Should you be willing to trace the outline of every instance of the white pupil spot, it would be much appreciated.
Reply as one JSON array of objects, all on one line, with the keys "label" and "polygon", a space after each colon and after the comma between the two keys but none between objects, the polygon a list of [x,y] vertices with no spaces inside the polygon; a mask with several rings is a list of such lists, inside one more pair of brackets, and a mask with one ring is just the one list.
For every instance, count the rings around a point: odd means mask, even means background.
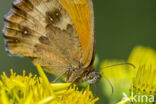
[{"label": "white pupil spot", "polygon": [[60,15],[58,14],[60,13],[56,13],[56,16]]},{"label": "white pupil spot", "polygon": [[18,42],[18,40],[15,40],[15,42]]},{"label": "white pupil spot", "polygon": [[53,21],[53,19],[54,18],[50,17],[50,21]]},{"label": "white pupil spot", "polygon": [[29,32],[25,31],[24,30],[24,34],[27,34]]}]

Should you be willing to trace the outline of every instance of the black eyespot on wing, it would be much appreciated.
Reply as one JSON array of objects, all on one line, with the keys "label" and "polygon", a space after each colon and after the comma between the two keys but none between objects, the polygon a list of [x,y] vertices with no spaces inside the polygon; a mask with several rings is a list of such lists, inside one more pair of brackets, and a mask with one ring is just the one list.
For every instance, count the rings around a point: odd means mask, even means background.
[{"label": "black eyespot on wing", "polygon": [[70,34],[72,34],[74,31],[73,25],[69,24],[68,23],[66,31]]},{"label": "black eyespot on wing", "polygon": [[34,53],[38,52],[36,51],[41,51],[41,49],[38,44],[35,44],[33,50]]},{"label": "black eyespot on wing", "polygon": [[7,40],[7,43],[10,44],[14,44],[15,45],[21,42],[19,38],[15,37],[9,36],[4,35],[4,36]]},{"label": "black eyespot on wing", "polygon": [[49,39],[47,37],[43,36],[39,37],[39,39],[40,43],[48,45],[49,43],[50,45]]},{"label": "black eyespot on wing", "polygon": [[60,22],[61,17],[62,17],[61,13],[59,9],[56,8],[52,11],[50,11],[46,12],[46,22],[48,25],[51,24],[55,24],[59,22]]},{"label": "black eyespot on wing", "polygon": [[30,36],[34,36],[32,34],[33,32],[34,31],[29,28],[16,23],[9,21],[8,20],[4,28],[4,35],[9,36],[11,36],[23,38],[29,38]]}]

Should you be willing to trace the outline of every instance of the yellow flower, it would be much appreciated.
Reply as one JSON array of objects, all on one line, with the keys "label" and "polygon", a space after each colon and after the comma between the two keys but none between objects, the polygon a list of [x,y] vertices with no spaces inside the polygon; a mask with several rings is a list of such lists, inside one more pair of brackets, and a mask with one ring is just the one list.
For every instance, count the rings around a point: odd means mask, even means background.
[{"label": "yellow flower", "polygon": [[131,93],[134,93],[130,95],[133,97],[133,96],[137,96],[133,103],[136,104],[139,102],[149,104],[153,104],[154,100],[154,96],[156,99],[156,50],[153,49],[148,47],[136,46],[138,47],[135,47],[130,56],[128,60],[130,62],[135,63],[135,64],[137,68],[138,69],[136,74],[136,78],[133,79],[133,81],[131,89],[132,89]]},{"label": "yellow flower", "polygon": [[[129,56],[128,60],[122,61],[118,60],[114,61],[110,60],[104,60],[101,65],[101,72],[111,81],[114,88],[114,93],[113,97],[110,97],[111,101],[112,99],[114,103],[118,99],[122,99],[124,96],[121,94],[123,93],[130,97],[128,97],[117,104],[127,104],[127,102],[133,100],[133,96],[130,96],[132,92],[136,95],[141,94],[147,94],[145,95],[154,94],[155,97],[156,95],[155,96],[156,90],[156,51],[153,49],[148,47],[139,46],[135,47]],[[122,65],[108,68],[107,69],[103,69],[104,66],[115,65],[113,64],[125,63],[123,62],[128,62],[133,64],[137,67],[135,69],[126,65]],[[130,87],[132,91],[130,93]],[[109,90],[106,90],[106,94],[107,92]],[[106,82],[103,83],[106,85]],[[108,89],[107,86],[106,89]]]},{"label": "yellow flower", "polygon": [[155,65],[156,61],[156,50],[153,49],[149,47],[138,46],[134,48],[129,56],[128,61],[128,62],[132,63],[136,66],[137,70],[140,66],[144,65],[148,66],[153,65],[151,66],[156,68],[156,63]]},{"label": "yellow flower", "polygon": [[40,77],[37,77],[35,74],[34,77],[31,73],[27,76],[25,75],[25,71],[23,71],[23,75],[17,75],[11,69],[11,76],[9,77],[8,78],[4,72],[2,76],[1,74],[0,87],[0,104],[93,104],[99,99],[94,97],[92,93],[89,89],[89,86],[87,89],[80,91],[75,87],[67,89],[70,85],[70,83],[50,83],[47,78],[43,71],[39,65],[37,65],[37,67]]},{"label": "yellow flower", "polygon": [[142,67],[138,67],[140,68],[138,69],[136,77],[133,79],[133,83],[131,85],[131,93],[130,97],[128,97],[117,103],[118,104],[127,104],[128,102],[132,102],[134,104],[154,104],[156,95],[156,69],[153,69],[152,67],[140,66]]},{"label": "yellow flower", "polygon": [[150,65],[149,67],[145,66],[142,66],[138,69],[136,77],[133,81],[133,84],[132,89],[133,93],[148,94],[146,95],[150,94],[154,94],[152,95],[156,94],[156,67],[154,68],[153,69]]}]

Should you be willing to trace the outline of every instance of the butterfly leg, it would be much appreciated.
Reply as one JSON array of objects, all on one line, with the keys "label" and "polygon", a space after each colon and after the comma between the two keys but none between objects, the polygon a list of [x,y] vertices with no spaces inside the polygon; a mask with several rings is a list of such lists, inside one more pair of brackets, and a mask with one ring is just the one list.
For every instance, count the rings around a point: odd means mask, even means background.
[{"label": "butterfly leg", "polygon": [[61,77],[65,74],[71,69],[69,68],[62,73],[53,81],[51,82],[54,83]]}]

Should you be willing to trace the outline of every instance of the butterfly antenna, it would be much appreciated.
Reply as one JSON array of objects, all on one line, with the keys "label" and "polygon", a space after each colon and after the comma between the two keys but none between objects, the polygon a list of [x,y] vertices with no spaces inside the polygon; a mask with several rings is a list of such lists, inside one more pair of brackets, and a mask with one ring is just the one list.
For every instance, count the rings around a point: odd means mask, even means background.
[{"label": "butterfly antenna", "polygon": [[125,65],[129,65],[133,67],[134,68],[136,68],[135,65],[134,65],[131,63],[119,63],[121,64],[116,64],[104,67],[101,69],[105,68],[114,67],[114,66]]},{"label": "butterfly antenna", "polygon": [[114,88],[111,82],[105,75],[101,73],[102,77],[104,77],[110,86],[112,90],[112,92],[111,94],[112,96],[114,92]]},{"label": "butterfly antenna", "polygon": [[[121,64],[116,64],[104,67],[102,68],[107,68],[121,65],[129,65],[133,67],[134,68],[136,68],[135,65],[134,65],[131,63],[119,63]],[[109,84],[111,86],[112,90],[112,96],[114,92],[114,90],[113,86],[110,80],[108,79],[107,78],[104,74],[101,74],[101,76],[103,76]]]}]

